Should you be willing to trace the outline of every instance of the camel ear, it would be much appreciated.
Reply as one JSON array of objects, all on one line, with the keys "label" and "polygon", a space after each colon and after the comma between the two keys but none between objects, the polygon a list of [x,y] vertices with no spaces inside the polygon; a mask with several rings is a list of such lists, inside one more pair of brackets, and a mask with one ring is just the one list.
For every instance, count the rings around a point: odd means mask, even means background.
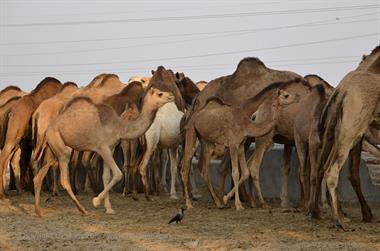
[{"label": "camel ear", "polygon": [[367,57],[367,55],[363,54],[362,57],[362,61],[364,61]]},{"label": "camel ear", "polygon": [[178,79],[180,79],[180,76],[178,72],[176,72],[175,77]]},{"label": "camel ear", "polygon": [[151,70],[152,75],[154,75],[155,71],[153,70]]}]

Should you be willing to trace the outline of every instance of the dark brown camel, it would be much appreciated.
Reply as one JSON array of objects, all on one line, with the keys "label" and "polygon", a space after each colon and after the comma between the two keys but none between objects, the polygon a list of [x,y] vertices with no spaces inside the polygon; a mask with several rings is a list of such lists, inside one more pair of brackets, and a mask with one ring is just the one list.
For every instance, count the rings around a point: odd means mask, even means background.
[{"label": "dark brown camel", "polygon": [[[227,196],[223,199],[225,204],[235,193],[235,203],[236,209],[243,209],[239,197],[238,188],[243,181],[249,177],[249,172],[246,165],[244,146],[245,139],[249,137],[260,137],[271,132],[276,123],[278,111],[284,106],[299,101],[298,95],[290,95],[286,92],[279,89],[284,87],[289,83],[275,83],[263,89],[260,93],[244,102],[238,107],[226,105],[217,98],[213,98],[201,109],[193,113],[185,128],[186,132],[185,143],[184,168],[182,170],[182,176],[184,183],[186,202],[187,208],[192,208],[192,205],[188,189],[188,177],[192,159],[195,149],[195,143],[197,136],[202,144],[201,165],[202,174],[207,184],[211,194],[218,207],[223,207],[215,193],[208,177],[208,166],[210,158],[216,147],[220,146],[228,148],[231,158],[234,187]],[[250,118],[254,114],[256,122],[252,122]],[[242,174],[239,180],[239,163]]]},{"label": "dark brown camel", "polygon": [[[60,81],[54,78],[48,77],[39,83],[35,89],[29,94],[23,96],[19,102],[11,108],[6,118],[3,122],[3,125],[6,125],[7,129],[2,131],[6,133],[0,136],[3,148],[0,157],[0,173],[2,178],[4,176],[9,161],[13,154],[20,146],[20,142],[27,137],[29,128],[29,122],[34,111],[42,101],[58,93],[62,85]],[[5,194],[4,189],[3,180],[1,177],[0,182],[0,198],[4,197]]]}]

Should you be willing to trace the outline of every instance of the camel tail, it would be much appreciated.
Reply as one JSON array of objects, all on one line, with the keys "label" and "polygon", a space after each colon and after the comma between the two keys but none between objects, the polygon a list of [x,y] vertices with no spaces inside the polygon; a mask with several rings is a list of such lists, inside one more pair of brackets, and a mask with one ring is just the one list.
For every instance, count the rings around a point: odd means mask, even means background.
[{"label": "camel tail", "polygon": [[0,136],[0,148],[1,150],[4,146],[6,138],[8,126],[10,111],[9,109],[5,114],[2,122]]},{"label": "camel tail", "polygon": [[40,162],[40,161],[47,146],[47,140],[45,135],[39,144],[38,144],[34,150],[35,152],[35,160],[33,161],[39,162]]},{"label": "camel tail", "polygon": [[34,117],[33,115],[32,128],[32,149],[34,149],[36,147],[37,143],[38,134],[37,136],[38,130],[38,123],[39,113],[37,113],[37,115],[36,113]]},{"label": "camel tail", "polygon": [[340,130],[339,123],[340,125],[343,113],[343,103],[345,95],[340,93],[339,91],[335,91],[333,95],[329,100],[323,110],[320,120],[319,129],[322,145],[321,151],[319,155],[319,167],[322,168],[325,164],[330,155],[336,150],[335,138],[335,134]]}]

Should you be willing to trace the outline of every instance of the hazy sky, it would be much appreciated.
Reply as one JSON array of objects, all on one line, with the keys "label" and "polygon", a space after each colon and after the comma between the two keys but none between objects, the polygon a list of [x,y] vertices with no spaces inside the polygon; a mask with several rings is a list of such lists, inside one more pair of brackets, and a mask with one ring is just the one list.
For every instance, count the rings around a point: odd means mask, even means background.
[{"label": "hazy sky", "polygon": [[240,59],[250,56],[257,56],[268,66],[273,68],[291,70],[303,75],[311,73],[318,74],[334,85],[348,72],[356,67],[364,53],[368,53],[380,43],[380,0],[347,1],[299,0],[238,0],[234,1],[198,0],[185,1],[175,0],[141,0],[137,1],[119,0],[0,0],[0,89],[10,84],[15,84],[29,91],[46,76],[54,76],[63,82],[71,80],[85,86],[95,75],[105,72],[117,73],[125,83],[131,75],[150,75],[150,70],[160,65],[184,72],[195,81],[208,80],[232,73]]}]

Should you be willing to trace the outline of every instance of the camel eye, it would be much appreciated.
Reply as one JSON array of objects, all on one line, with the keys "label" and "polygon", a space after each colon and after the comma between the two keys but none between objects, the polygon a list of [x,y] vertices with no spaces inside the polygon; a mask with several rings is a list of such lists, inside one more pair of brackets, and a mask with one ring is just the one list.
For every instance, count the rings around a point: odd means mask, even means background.
[{"label": "camel eye", "polygon": [[158,96],[161,97],[162,97],[163,93],[159,93]]},{"label": "camel eye", "polygon": [[287,98],[289,97],[289,94],[285,94],[284,97]]}]

